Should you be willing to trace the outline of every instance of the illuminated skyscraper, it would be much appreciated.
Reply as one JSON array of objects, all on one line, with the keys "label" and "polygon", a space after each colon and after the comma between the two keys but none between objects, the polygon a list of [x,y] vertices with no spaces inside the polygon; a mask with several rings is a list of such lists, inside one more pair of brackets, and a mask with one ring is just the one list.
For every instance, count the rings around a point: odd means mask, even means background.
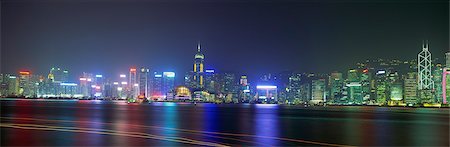
[{"label": "illuminated skyscraper", "polygon": [[311,102],[315,104],[316,104],[327,101],[326,100],[325,97],[325,79],[314,79],[316,80],[312,80],[312,95]]},{"label": "illuminated skyscraper", "polygon": [[164,98],[163,97],[162,85],[163,83],[163,75],[159,73],[155,72],[154,73],[154,74],[152,82],[152,91],[151,89],[152,95],[152,100],[156,100]]},{"label": "illuminated skyscraper", "polygon": [[450,66],[450,52],[448,52],[444,55],[446,55],[446,66],[449,70]]},{"label": "illuminated skyscraper", "polygon": [[250,92],[250,88],[247,77],[246,75],[242,75],[240,79],[239,87],[240,85],[239,92],[239,101],[242,102],[247,102],[249,101],[251,96]]},{"label": "illuminated skyscraper", "polygon": [[36,86],[34,82],[33,81],[32,76],[30,71],[20,71],[19,74],[19,89],[18,94],[22,96],[29,97],[35,97],[36,95]]},{"label": "illuminated skyscraper", "polygon": [[430,51],[429,53],[429,48],[428,41],[427,43],[422,45],[422,50],[418,55],[418,83],[419,95],[421,99],[422,103],[428,103],[432,101],[432,97],[433,97],[432,91],[434,88],[434,83],[432,79],[432,59]]},{"label": "illuminated skyscraper", "polygon": [[137,76],[137,69],[135,68],[130,68],[129,76],[128,87],[129,85],[130,94],[130,98],[137,98],[137,97],[139,94],[139,88]]},{"label": "illuminated skyscraper", "polygon": [[301,100],[301,96],[300,87],[302,83],[301,82],[302,75],[299,73],[294,73],[289,77],[289,81],[287,89],[287,97],[288,101],[293,102],[295,101],[293,100],[299,101]]},{"label": "illuminated skyscraper", "polygon": [[276,103],[278,101],[278,97],[277,94],[278,94],[277,90],[277,86],[271,85],[259,85],[255,88],[257,89],[257,93],[256,98],[257,96],[257,101],[260,103]]},{"label": "illuminated skyscraper", "polygon": [[175,87],[174,88],[175,78],[175,73],[173,72],[163,72],[162,85],[162,94],[166,96],[168,95],[166,94],[173,91]]},{"label": "illuminated skyscraper", "polygon": [[149,69],[147,68],[142,67],[140,70],[139,75],[139,95],[142,96],[143,96],[147,98],[149,97],[149,87],[150,89],[149,82]]},{"label": "illuminated skyscraper", "polygon": [[406,104],[417,104],[417,74],[414,72],[410,72],[409,74],[408,72],[404,80],[404,99]]},{"label": "illuminated skyscraper", "polygon": [[193,69],[194,75],[193,80],[196,83],[194,88],[203,88],[204,86],[204,62],[204,56],[201,52],[200,44],[198,44],[197,50],[197,54],[196,52],[194,62]]},{"label": "illuminated skyscraper", "polygon": [[57,67],[53,67],[52,69],[51,67],[50,74],[48,75],[52,75],[49,77],[51,78],[53,82],[57,82],[61,83],[64,82],[68,82],[68,78],[69,74],[68,70],[62,70],[61,68]]},{"label": "illuminated skyscraper", "polygon": [[220,92],[220,89],[215,88],[218,87],[220,87],[218,79],[218,74],[215,73],[215,70],[210,69],[206,69],[205,72],[204,79],[205,79],[204,83],[205,85],[205,89],[207,92],[216,94],[216,93]]},{"label": "illuminated skyscraper", "polygon": [[342,73],[338,72],[332,72],[329,78],[330,96],[330,100],[334,101],[335,102],[340,102],[340,101],[342,97],[343,87],[344,81]]}]

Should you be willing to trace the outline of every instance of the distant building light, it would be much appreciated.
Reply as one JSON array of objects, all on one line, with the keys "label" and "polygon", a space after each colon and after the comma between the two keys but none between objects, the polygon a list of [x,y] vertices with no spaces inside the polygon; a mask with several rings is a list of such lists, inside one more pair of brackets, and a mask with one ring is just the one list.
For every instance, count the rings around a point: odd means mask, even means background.
[{"label": "distant building light", "polygon": [[206,69],[205,72],[210,73],[214,73],[216,71],[212,69]]},{"label": "distant building light", "polygon": [[91,85],[91,88],[96,88],[96,85]]},{"label": "distant building light", "polygon": [[88,79],[84,78],[80,78],[80,81],[86,81]]},{"label": "distant building light", "polygon": [[9,76],[10,79],[16,79],[16,76]]},{"label": "distant building light", "polygon": [[377,71],[376,75],[377,73],[377,75],[380,74],[385,74],[387,72],[383,70],[379,70],[381,71]]},{"label": "distant building light", "polygon": [[120,76],[121,78],[125,78],[127,76],[125,74],[121,74]]},{"label": "distant building light", "polygon": [[102,88],[100,86],[96,86],[95,89],[100,90]]},{"label": "distant building light", "polygon": [[77,86],[77,84],[75,83],[60,83],[61,86]]},{"label": "distant building light", "polygon": [[117,89],[118,91],[122,91],[124,89],[122,87],[118,87]]},{"label": "distant building light", "polygon": [[276,89],[277,87],[278,86],[268,85],[259,85],[258,84],[257,89]]},{"label": "distant building light", "polygon": [[89,81],[89,82],[93,80],[90,78],[88,78],[87,81]]},{"label": "distant building light", "polygon": [[245,93],[249,93],[251,91],[247,89],[246,89],[242,91]]},{"label": "distant building light", "polygon": [[97,78],[102,78],[104,76],[100,75],[96,75]]},{"label": "distant building light", "polygon": [[352,82],[348,84],[345,85],[349,87],[351,87],[359,86],[363,85],[357,82]]},{"label": "distant building light", "polygon": [[167,77],[175,77],[175,73],[173,72],[163,72],[163,75]]},{"label": "distant building light", "polygon": [[135,87],[138,87],[140,85],[138,84],[134,84]]},{"label": "distant building light", "polygon": [[125,82],[121,82],[122,85],[127,85],[129,83]]},{"label": "distant building light", "polygon": [[130,72],[136,72],[136,68],[130,68]]},{"label": "distant building light", "polygon": [[158,74],[156,75],[154,76],[156,77],[162,77],[162,75]]},{"label": "distant building light", "polygon": [[20,71],[19,74],[22,75],[30,75],[30,72],[28,71]]},{"label": "distant building light", "polygon": [[118,82],[113,82],[114,85],[118,85],[120,83]]},{"label": "distant building light", "polygon": [[66,70],[62,71],[65,73],[68,73],[68,71]]}]

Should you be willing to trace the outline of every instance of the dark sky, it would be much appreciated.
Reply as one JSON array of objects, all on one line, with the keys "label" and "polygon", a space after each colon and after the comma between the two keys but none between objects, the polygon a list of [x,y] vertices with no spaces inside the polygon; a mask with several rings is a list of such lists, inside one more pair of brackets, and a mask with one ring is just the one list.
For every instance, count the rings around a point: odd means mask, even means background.
[{"label": "dark sky", "polygon": [[409,1],[397,0],[370,1],[364,0],[329,1],[325,0],[293,1],[178,1],[122,0],[79,0],[2,0],[1,7],[1,73],[15,73],[21,69],[28,69],[38,74],[47,74],[51,66],[58,66],[69,69],[74,77],[83,71],[94,73],[117,74],[121,71],[126,72],[130,66],[145,66],[158,71],[175,70],[179,76],[192,69],[193,57],[196,51],[196,44],[200,41],[204,50],[206,67],[222,71],[232,71],[254,75],[270,72],[280,72],[286,70],[297,70],[307,72],[329,72],[335,70],[343,70],[359,61],[369,58],[384,58],[413,59],[420,50],[422,40],[428,39],[433,57],[443,58],[445,52],[449,50],[449,4],[447,0],[413,0]]}]

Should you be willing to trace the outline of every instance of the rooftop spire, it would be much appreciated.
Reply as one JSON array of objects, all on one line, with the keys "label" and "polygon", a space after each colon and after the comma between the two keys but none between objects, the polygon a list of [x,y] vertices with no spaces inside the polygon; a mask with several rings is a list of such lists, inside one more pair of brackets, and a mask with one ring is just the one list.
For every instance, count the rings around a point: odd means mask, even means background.
[{"label": "rooftop spire", "polygon": [[200,42],[198,42],[198,49],[197,47],[199,53],[200,51]]}]

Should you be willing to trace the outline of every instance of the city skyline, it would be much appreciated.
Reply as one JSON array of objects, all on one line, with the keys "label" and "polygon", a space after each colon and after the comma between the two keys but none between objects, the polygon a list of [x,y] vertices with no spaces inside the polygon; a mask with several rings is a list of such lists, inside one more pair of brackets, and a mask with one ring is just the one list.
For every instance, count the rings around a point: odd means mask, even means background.
[{"label": "city skyline", "polygon": [[[73,73],[80,73],[85,71],[103,73],[109,72],[116,73],[131,66],[143,66],[158,71],[172,71],[183,73],[191,70],[189,61],[199,41],[204,49],[206,68],[247,73],[252,77],[271,72],[280,72],[290,70],[298,70],[302,72],[320,72],[324,73],[347,68],[356,62],[368,59],[368,55],[390,59],[396,58],[402,60],[414,58],[422,40],[429,40],[431,53],[440,58],[448,49],[448,30],[448,20],[447,7],[442,6],[443,1],[419,1],[415,3],[398,2],[394,3],[383,2],[379,4],[370,1],[350,4],[324,0],[319,2],[305,1],[285,1],[279,2],[269,1],[265,3],[253,1],[245,2],[205,2],[197,1],[184,5],[178,3],[151,1],[138,1],[130,2],[120,1],[100,3],[96,2],[65,2],[45,1],[30,3],[23,1],[7,1],[2,1],[2,30],[1,73],[9,73],[27,69],[39,73],[46,73],[49,68],[56,66],[72,69]],[[170,9],[160,8],[177,8],[184,10],[185,14],[171,13]],[[86,9],[87,13],[69,13],[68,10],[77,10]],[[124,11],[135,7],[134,11],[116,12],[112,10],[123,7]],[[25,55],[20,61],[13,58],[15,54]],[[46,24],[35,20],[44,18],[48,20]],[[303,14],[307,12],[314,12],[311,17]],[[411,7],[399,7],[403,4]],[[281,19],[277,15],[288,17]],[[374,20],[384,21],[379,24]],[[423,8],[420,13],[415,10]],[[228,13],[235,8],[236,12]],[[224,16],[217,19],[213,16]],[[67,27],[56,27],[61,24]],[[87,12],[97,14],[91,16]],[[408,23],[408,28],[402,25]],[[390,12],[396,12],[393,16]]]}]

